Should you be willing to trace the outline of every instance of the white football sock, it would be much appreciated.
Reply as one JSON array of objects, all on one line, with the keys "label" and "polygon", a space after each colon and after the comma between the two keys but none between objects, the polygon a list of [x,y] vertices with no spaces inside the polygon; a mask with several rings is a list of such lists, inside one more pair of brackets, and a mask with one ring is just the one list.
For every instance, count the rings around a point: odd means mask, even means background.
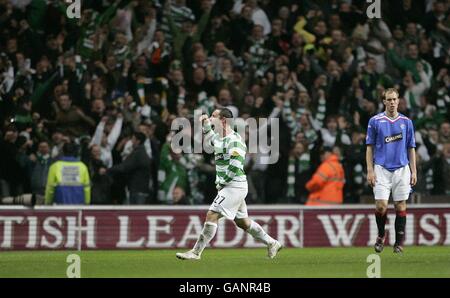
[{"label": "white football sock", "polygon": [[252,220],[251,219],[251,224],[249,228],[248,227],[247,232],[251,235],[256,239],[261,241],[265,244],[268,245],[274,242],[275,240],[265,232],[263,228],[256,222]]},{"label": "white football sock", "polygon": [[206,246],[214,237],[216,233],[217,229],[217,224],[212,222],[205,222],[203,229],[193,249],[194,253],[200,256]]}]

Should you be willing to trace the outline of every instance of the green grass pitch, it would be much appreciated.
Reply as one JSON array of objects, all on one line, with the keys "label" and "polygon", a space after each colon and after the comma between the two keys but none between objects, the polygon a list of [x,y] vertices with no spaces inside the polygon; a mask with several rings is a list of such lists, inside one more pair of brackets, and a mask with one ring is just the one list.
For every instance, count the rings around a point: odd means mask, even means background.
[{"label": "green grass pitch", "polygon": [[[267,258],[265,249],[206,249],[200,261],[184,261],[176,259],[175,254],[178,250],[164,250],[88,251],[75,252],[63,251],[46,251],[0,252],[0,277],[66,277],[67,266],[66,257],[73,252],[81,257],[81,277],[167,277],[171,278],[180,277],[262,277],[366,277],[366,271],[369,264],[366,260],[368,255],[373,254],[373,248],[366,248],[306,248],[302,249],[290,248],[281,250],[278,258],[271,260]],[[450,277],[450,247],[406,247],[404,255],[393,255],[391,247],[386,247],[380,255],[381,259],[381,277]]]}]

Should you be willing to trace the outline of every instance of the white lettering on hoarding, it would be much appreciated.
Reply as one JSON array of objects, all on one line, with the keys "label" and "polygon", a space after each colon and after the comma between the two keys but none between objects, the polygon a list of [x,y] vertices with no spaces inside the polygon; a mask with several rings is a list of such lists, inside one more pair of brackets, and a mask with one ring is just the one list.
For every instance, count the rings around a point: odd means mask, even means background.
[{"label": "white lettering on hoarding", "polygon": [[[168,240],[164,242],[158,242],[158,236],[160,233],[171,234],[171,224],[173,220],[173,216],[147,216],[148,226],[148,238],[147,247],[159,247],[157,248],[166,247],[171,247],[175,241],[173,237]],[[164,222],[165,224],[159,226],[158,222]]]},{"label": "white lettering on hoarding", "polygon": [[79,225],[79,229],[83,232],[86,232],[86,246],[89,248],[94,248],[96,247],[95,240],[95,230],[96,218],[93,216],[85,216],[84,218],[86,221],[86,226],[82,226],[80,221]]},{"label": "white lettering on hoarding", "polygon": [[29,216],[28,218],[27,216],[28,228],[28,240],[26,246],[26,248],[36,248],[37,242],[37,223],[38,221],[36,216]]},{"label": "white lettering on hoarding", "polygon": [[[203,217],[187,209],[186,212],[175,215],[155,215],[146,216],[145,224],[137,226],[137,221],[142,222],[144,219],[131,213],[117,217],[117,221],[105,235],[102,228],[97,236],[96,223],[97,217],[102,215],[76,217],[65,212],[50,214],[37,212],[26,216],[20,216],[16,213],[0,217],[0,249],[75,249],[80,238],[83,242],[83,247],[96,248],[96,242],[101,239],[101,248],[125,248],[136,249],[150,247],[192,247],[203,227]],[[345,214],[340,211],[331,210],[327,211],[306,210],[315,215],[320,224],[312,227],[313,222],[309,216],[306,223],[309,229],[304,232],[307,245],[314,239],[320,239],[321,244],[334,246],[373,245],[377,235],[377,228],[373,212],[366,210],[360,213]],[[450,214],[441,211],[422,213],[428,209],[424,208],[407,214],[407,221],[404,245],[450,245]],[[300,247],[302,223],[296,215],[267,211],[262,215],[252,216],[268,233],[286,246]],[[218,224],[218,230],[216,236],[211,243],[213,247],[261,247],[265,246],[243,230],[235,226],[233,222],[222,219]],[[392,245],[395,240],[395,212],[390,212],[386,226],[387,244]],[[106,214],[112,214],[105,210]]]},{"label": "white lettering on hoarding", "polygon": [[180,247],[187,247],[187,241],[192,240],[197,240],[197,239],[201,232],[203,226],[198,215],[192,215],[190,216],[189,217],[189,222],[182,237],[177,246]]},{"label": "white lettering on hoarding", "polygon": [[[294,216],[286,215],[276,215],[275,218],[277,222],[277,236],[279,241],[282,245],[286,245],[286,240],[290,241],[293,247],[301,247],[300,238],[300,230],[299,221],[298,217]],[[289,229],[285,228],[287,223],[291,223],[291,227]]]},{"label": "white lettering on hoarding", "polygon": [[446,213],[442,215],[444,216],[446,223],[446,235],[445,240],[443,244],[444,245],[450,245],[450,213]]},{"label": "white lettering on hoarding", "polygon": [[415,234],[414,225],[415,227],[414,222],[415,221],[414,214],[407,214],[407,217],[405,229],[405,234],[404,245],[413,245],[415,241],[414,236]]},{"label": "white lettering on hoarding", "polygon": [[66,216],[67,228],[67,237],[65,245],[65,248],[76,248],[76,232],[78,228],[77,227],[77,220],[75,216],[68,216],[67,218]]},{"label": "white lettering on hoarding", "polygon": [[366,245],[368,246],[372,246],[375,242],[378,235],[378,231],[375,216],[373,215],[368,215],[369,221],[369,236],[368,241]]},{"label": "white lettering on hoarding", "polygon": [[[340,215],[336,214],[334,215],[318,215],[317,217],[321,222],[324,229],[327,235],[329,241],[332,246],[353,246],[353,241],[366,215],[361,214],[351,215],[352,214]],[[351,226],[349,232],[347,229],[348,225],[353,219],[353,222]]]},{"label": "white lettering on hoarding", "polygon": [[144,241],[144,237],[142,237],[137,240],[133,241],[129,240],[129,236],[128,235],[130,230],[129,221],[129,216],[118,216],[119,222],[119,241],[116,245],[117,248],[139,248],[143,246]]},{"label": "white lettering on hoarding", "polygon": [[[42,247],[53,248],[57,248],[61,246],[63,242],[63,237],[62,233],[60,229],[62,226],[62,217],[56,217],[52,216],[45,218],[45,219],[43,223],[43,229],[46,233],[54,238],[53,242],[47,235],[44,234],[41,238],[41,245]],[[52,223],[56,224],[56,228],[53,224]]]},{"label": "white lettering on hoarding", "polygon": [[14,234],[13,224],[15,223],[20,224],[24,219],[24,217],[20,216],[0,216],[0,222],[3,222],[4,227],[3,228],[3,240],[1,244],[0,243],[0,248],[12,248],[12,242]]},{"label": "white lettering on hoarding", "polygon": [[420,226],[423,231],[432,236],[431,239],[427,239],[427,238],[423,232],[419,234],[418,243],[420,245],[434,245],[438,243],[440,239],[440,232],[438,228],[437,229],[437,225],[439,225],[439,216],[434,214],[426,214],[421,217],[420,222]]}]

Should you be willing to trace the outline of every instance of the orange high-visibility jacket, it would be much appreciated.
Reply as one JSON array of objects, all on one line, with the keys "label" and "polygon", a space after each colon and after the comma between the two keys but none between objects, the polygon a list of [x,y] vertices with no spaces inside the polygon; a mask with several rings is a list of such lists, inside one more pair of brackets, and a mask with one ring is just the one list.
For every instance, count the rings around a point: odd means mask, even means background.
[{"label": "orange high-visibility jacket", "polygon": [[310,193],[306,205],[331,205],[342,204],[343,200],[343,190],[345,182],[345,177],[344,170],[337,155],[332,154],[325,160],[324,160],[312,177],[306,184],[306,188]]}]

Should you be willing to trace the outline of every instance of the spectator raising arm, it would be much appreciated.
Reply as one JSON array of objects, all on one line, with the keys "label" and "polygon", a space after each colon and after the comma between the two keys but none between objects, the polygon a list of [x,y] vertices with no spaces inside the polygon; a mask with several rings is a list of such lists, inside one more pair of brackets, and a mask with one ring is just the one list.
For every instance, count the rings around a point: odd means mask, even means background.
[{"label": "spectator raising arm", "polygon": [[107,119],[106,115],[105,117],[103,117],[97,126],[93,137],[90,143],[90,145],[98,145],[100,146],[104,131],[104,129]]},{"label": "spectator raising arm", "polygon": [[123,116],[120,114],[119,114],[114,124],[114,125],[107,138],[107,141],[108,149],[111,150],[113,149],[120,135],[122,128],[123,120]]}]

